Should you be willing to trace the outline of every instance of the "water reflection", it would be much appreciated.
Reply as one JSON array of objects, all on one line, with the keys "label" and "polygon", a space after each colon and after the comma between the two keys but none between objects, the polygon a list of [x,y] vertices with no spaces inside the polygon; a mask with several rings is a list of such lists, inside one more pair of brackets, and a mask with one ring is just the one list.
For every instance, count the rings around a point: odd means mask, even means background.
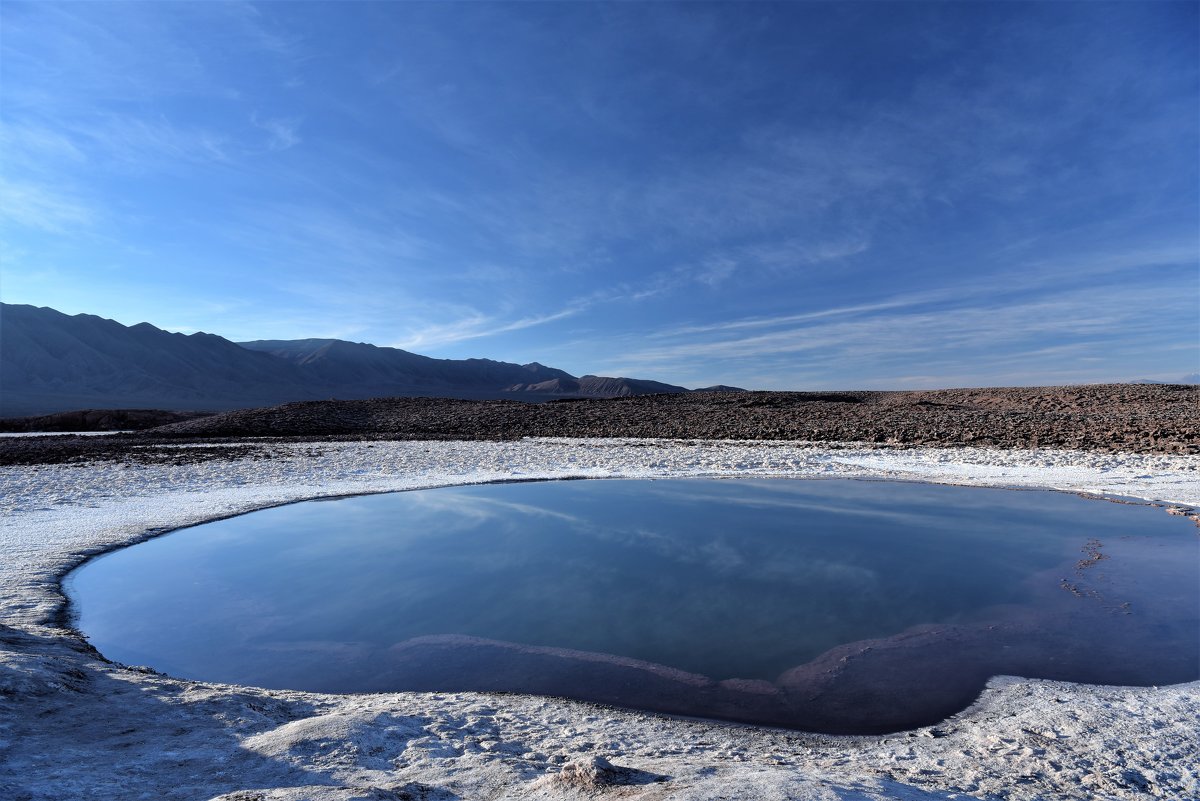
[{"label": "water reflection", "polygon": [[[549,693],[646,708],[834,731],[883,731],[938,719],[968,703],[989,675],[1001,673],[1137,685],[1195,679],[1200,661],[1200,562],[1194,526],[1151,509],[1087,501],[1069,495],[881,482],[768,480],[562,482],[472,486],[292,505],[207,524],[114,553],[86,565],[70,579],[82,629],[102,652],[119,661],[149,665],[184,677],[316,690],[478,689]],[[1107,557],[1089,563],[1088,547]]]}]

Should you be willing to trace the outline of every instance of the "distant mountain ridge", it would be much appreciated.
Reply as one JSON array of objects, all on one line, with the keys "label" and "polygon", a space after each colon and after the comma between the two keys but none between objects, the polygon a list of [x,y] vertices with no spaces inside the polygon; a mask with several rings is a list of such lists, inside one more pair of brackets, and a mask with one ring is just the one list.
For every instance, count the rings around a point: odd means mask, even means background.
[{"label": "distant mountain ridge", "polygon": [[523,381],[542,381],[572,378],[568,373],[535,363],[521,365],[485,359],[450,360],[427,357],[399,349],[333,339],[306,339],[302,340],[263,340],[235,343],[246,349],[267,354],[295,366],[309,380],[335,387],[354,386],[366,391],[400,388],[421,394],[426,390],[441,388],[459,388],[469,391],[499,391],[512,384]]},{"label": "distant mountain ridge", "polygon": [[533,394],[560,397],[626,397],[635,395],[673,393],[687,390],[671,385],[653,381],[625,378],[615,378],[590,375],[586,375],[577,379],[569,376],[556,378],[535,383],[519,383],[506,388],[505,391],[525,395]]},{"label": "distant mountain ridge", "polygon": [[435,359],[399,349],[333,339],[264,340],[236,343],[213,334],[173,334],[146,323],[129,326],[93,315],[67,315],[50,308],[0,303],[0,417],[28,416],[83,409],[150,408],[181,410],[223,410],[273,405],[290,401],[405,396],[533,400],[688,392],[684,387],[639,379],[573,375],[535,362],[523,365],[484,359]]}]

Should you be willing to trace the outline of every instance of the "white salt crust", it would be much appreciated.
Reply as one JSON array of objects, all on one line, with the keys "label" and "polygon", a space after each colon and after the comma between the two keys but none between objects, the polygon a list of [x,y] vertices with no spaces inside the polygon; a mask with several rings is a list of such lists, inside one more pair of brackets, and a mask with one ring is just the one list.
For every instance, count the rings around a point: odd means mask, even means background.
[{"label": "white salt crust", "polygon": [[464,799],[600,797],[698,799],[1200,798],[1200,682],[1161,688],[1098,687],[997,676],[973,707],[936,727],[881,737],[829,737],[640,714],[556,699],[464,693],[334,696],[188,682],[104,662],[63,627],[60,576],[84,557],[169,529],[301,499],[514,479],[719,476],[853,477],[1060,490],[1186,506],[1200,505],[1200,458],[1040,450],[896,449],[779,443],[631,440],[532,439],[518,442],[411,442],[264,444],[271,458],[248,458],[244,449],[229,445],[230,458],[180,466],[98,463],[0,468],[0,795],[12,799]]}]

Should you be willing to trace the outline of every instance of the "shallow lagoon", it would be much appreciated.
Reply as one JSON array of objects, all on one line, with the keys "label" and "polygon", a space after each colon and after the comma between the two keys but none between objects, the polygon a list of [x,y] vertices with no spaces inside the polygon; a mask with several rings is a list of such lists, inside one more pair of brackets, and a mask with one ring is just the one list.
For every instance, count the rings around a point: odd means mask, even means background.
[{"label": "shallow lagoon", "polygon": [[546,693],[663,711],[842,732],[886,731],[935,721],[969,703],[989,675],[1004,673],[1105,683],[1154,684],[1196,679],[1200,662],[1200,563],[1194,526],[1153,509],[1083,500],[1071,495],[863,481],[674,480],[559,482],[475,486],[303,503],[207,524],[111,554],[82,567],[69,581],[83,632],[109,657],[191,678],[325,691],[480,689]]}]

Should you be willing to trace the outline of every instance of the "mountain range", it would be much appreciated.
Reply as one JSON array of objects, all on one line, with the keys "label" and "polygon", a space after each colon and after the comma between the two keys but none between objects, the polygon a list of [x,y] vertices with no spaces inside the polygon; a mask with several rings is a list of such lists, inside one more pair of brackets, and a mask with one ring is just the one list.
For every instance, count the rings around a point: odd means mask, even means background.
[{"label": "mountain range", "polygon": [[399,349],[333,339],[233,341],[208,333],[183,334],[164,331],[146,322],[128,326],[90,314],[67,315],[50,308],[0,303],[0,417],[28,416],[80,409],[147,408],[182,410],[223,410],[274,405],[290,401],[405,396],[537,400],[688,392],[687,388],[654,381],[587,375],[580,377],[535,362],[523,365],[486,359],[435,359]]}]

